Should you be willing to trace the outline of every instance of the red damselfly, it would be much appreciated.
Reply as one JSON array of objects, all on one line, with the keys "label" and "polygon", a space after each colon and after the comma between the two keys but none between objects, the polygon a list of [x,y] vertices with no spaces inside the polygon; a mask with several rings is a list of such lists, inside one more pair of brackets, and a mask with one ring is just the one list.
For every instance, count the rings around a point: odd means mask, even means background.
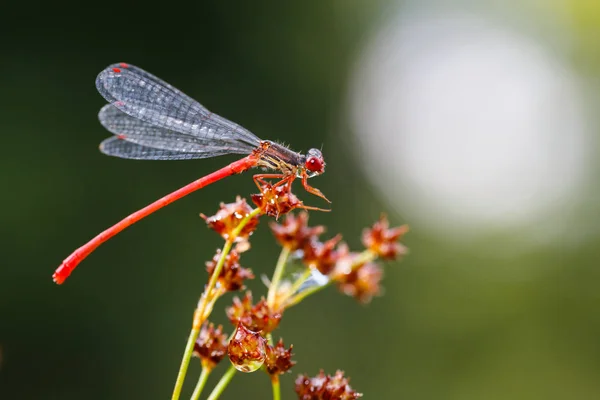
[{"label": "red damselfly", "polygon": [[149,160],[175,160],[207,158],[228,154],[242,154],[246,156],[167,195],[128,216],[116,224],[102,232],[68,256],[52,275],[55,283],[62,284],[80,262],[104,242],[136,222],[163,207],[197,190],[226,177],[256,167],[276,171],[276,173],[254,175],[254,180],[258,186],[266,179],[279,179],[275,186],[289,183],[298,177],[307,191],[328,201],[321,191],[310,186],[306,180],[324,172],[325,164],[321,151],[317,149],[310,149],[305,156],[270,140],[262,140],[241,126],[211,112],[196,101],[157,77],[131,64],[120,63],[109,66],[97,76],[96,85],[99,92],[109,103],[100,110],[99,119],[102,125],[114,135],[100,143],[100,150],[107,155],[130,159]]}]

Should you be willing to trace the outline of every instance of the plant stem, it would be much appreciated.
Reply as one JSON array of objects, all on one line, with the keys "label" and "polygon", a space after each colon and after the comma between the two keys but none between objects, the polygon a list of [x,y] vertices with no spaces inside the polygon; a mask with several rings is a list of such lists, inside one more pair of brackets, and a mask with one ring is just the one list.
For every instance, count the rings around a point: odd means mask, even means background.
[{"label": "plant stem", "polygon": [[212,296],[212,292],[216,286],[227,256],[230,251],[233,244],[233,240],[227,240],[224,245],[218,262],[212,274],[208,284],[204,292],[201,297],[200,303],[197,308],[194,320],[194,325],[200,325],[203,323],[207,316],[204,315],[208,304],[213,302],[215,300]]},{"label": "plant stem", "polygon": [[199,321],[199,326],[203,323],[207,316],[204,316],[206,308],[210,301],[210,297],[214,288],[215,288],[226,258],[239,234],[250,220],[262,211],[258,208],[253,210],[245,216],[231,233],[231,234],[227,239],[223,247],[220,258],[212,274],[208,285],[205,289],[203,296],[201,298],[201,303],[198,307],[199,311],[198,315]]},{"label": "plant stem", "polygon": [[357,267],[368,262],[375,261],[373,260],[377,259],[378,255],[372,251],[368,249],[360,253],[357,258],[353,260],[351,268],[354,270]]},{"label": "plant stem", "polygon": [[295,281],[290,289],[290,294],[292,295],[297,292],[302,285],[310,276],[313,270],[309,267],[307,267],[301,276]]},{"label": "plant stem", "polygon": [[237,371],[233,365],[230,365],[229,369],[225,373],[213,390],[207,399],[208,400],[214,400],[218,399],[229,383]]},{"label": "plant stem", "polygon": [[271,377],[272,386],[273,394],[273,400],[280,400],[280,383],[278,375],[275,375]]},{"label": "plant stem", "polygon": [[284,246],[281,252],[277,262],[271,283],[268,292],[267,301],[267,305],[272,309],[274,305],[276,297],[279,284],[283,275],[288,258],[290,254],[290,247]]},{"label": "plant stem", "polygon": [[199,326],[198,328],[192,328],[185,348],[183,357],[177,377],[175,385],[172,396],[172,400],[178,400],[182,389],[185,377],[191,356],[193,352],[194,346],[200,330]]},{"label": "plant stem", "polygon": [[200,302],[194,313],[192,328],[184,352],[172,396],[172,400],[179,400],[184,381],[192,354],[195,342],[199,334],[202,324],[209,315],[204,315],[209,302],[216,300],[211,298],[213,290],[216,286],[220,274],[225,262],[226,257],[230,251],[235,240],[244,227],[250,220],[261,212],[260,208],[256,208],[244,217],[232,232],[224,244],[221,256],[201,297]]},{"label": "plant stem", "polygon": [[191,397],[191,400],[198,400],[203,389],[210,374],[212,370],[209,368],[203,367],[198,381],[193,393]]},{"label": "plant stem", "polygon": [[300,293],[291,297],[286,303],[286,309],[295,305],[302,301],[305,298],[323,289],[331,284],[331,280],[329,282],[323,285],[311,287]]}]

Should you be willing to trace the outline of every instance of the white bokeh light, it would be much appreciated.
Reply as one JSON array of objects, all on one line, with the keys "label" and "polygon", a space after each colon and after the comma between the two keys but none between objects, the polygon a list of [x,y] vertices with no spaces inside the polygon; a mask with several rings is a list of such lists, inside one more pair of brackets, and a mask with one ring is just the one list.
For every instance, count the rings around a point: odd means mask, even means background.
[{"label": "white bokeh light", "polygon": [[483,229],[513,228],[549,218],[573,197],[582,183],[586,169],[586,152],[587,127],[577,81],[569,69],[530,38],[473,15],[453,14],[440,16],[424,15],[396,19],[374,37],[362,54],[352,77],[350,99],[357,154],[374,184],[394,208],[413,223],[422,223],[443,234],[459,225],[464,234],[478,234]]}]

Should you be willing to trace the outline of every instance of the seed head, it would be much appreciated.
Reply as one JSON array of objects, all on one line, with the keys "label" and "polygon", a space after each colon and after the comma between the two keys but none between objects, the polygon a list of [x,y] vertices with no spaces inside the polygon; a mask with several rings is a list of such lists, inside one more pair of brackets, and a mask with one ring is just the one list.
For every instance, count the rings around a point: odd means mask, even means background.
[{"label": "seed head", "polygon": [[342,274],[334,274],[337,285],[341,292],[345,294],[353,297],[363,304],[370,302],[373,296],[378,296],[381,292],[380,282],[383,276],[383,271],[380,266],[373,262],[367,262],[355,268],[349,272]]},{"label": "seed head", "polygon": [[241,301],[238,297],[234,297],[232,306],[228,307],[226,311],[228,317],[232,324],[237,325],[241,323],[250,329],[265,334],[272,332],[278,325],[282,317],[282,313],[275,310],[271,310],[268,306],[266,301],[263,297],[256,305],[252,306],[252,294],[249,290]]},{"label": "seed head", "polygon": [[291,191],[291,185],[287,183],[282,185],[276,186],[267,182],[266,182],[260,186],[260,193],[251,195],[251,199],[256,206],[262,210],[262,213],[277,218],[291,211],[296,208],[304,208],[303,202],[298,199]]},{"label": "seed head", "polygon": [[[240,254],[233,249],[226,257],[218,279],[219,285],[227,291],[237,291],[245,288],[243,282],[247,279],[254,279],[254,275],[250,269],[243,268],[239,263]],[[206,262],[206,268],[210,277],[215,269],[221,257],[221,249],[218,249],[215,255],[211,261]]]},{"label": "seed head", "polygon": [[224,357],[227,351],[227,335],[222,332],[222,326],[220,325],[215,329],[214,324],[205,322],[202,327],[198,337],[194,345],[193,355],[200,358],[202,363],[205,368],[213,369]]},{"label": "seed head", "polygon": [[318,269],[322,274],[327,275],[332,271],[339,257],[339,253],[335,248],[341,240],[342,236],[339,234],[323,243],[316,240],[312,240],[306,243],[304,247],[304,252],[303,261],[306,265]]},{"label": "seed head", "polygon": [[295,390],[300,400],[354,400],[362,397],[362,394],[354,391],[349,384],[349,379],[344,377],[343,371],[338,370],[334,376],[325,375],[322,369],[316,377],[309,377],[306,375],[300,375],[295,382]]},{"label": "seed head", "polygon": [[[233,232],[241,221],[245,217],[253,210],[247,203],[246,200],[241,198],[238,195],[236,202],[227,204],[223,203],[220,204],[220,208],[215,215],[208,217],[203,214],[199,214],[206,222],[209,227],[215,231],[225,239],[230,238]],[[256,228],[259,221],[259,217],[255,216],[247,223],[235,239],[237,241],[246,241]]]},{"label": "seed head", "polygon": [[384,259],[395,259],[399,255],[403,255],[407,253],[408,249],[403,245],[398,242],[409,229],[408,224],[393,228],[389,228],[389,222],[385,214],[382,214],[377,222],[375,222],[371,228],[368,228],[363,231],[362,239],[363,245]]},{"label": "seed head", "polygon": [[287,214],[282,224],[279,224],[275,222],[270,223],[270,227],[276,239],[283,247],[287,247],[291,251],[295,251],[301,249],[312,240],[317,240],[319,235],[321,235],[326,229],[322,226],[308,227],[308,221],[309,217],[308,212],[302,211],[296,215],[292,214]]},{"label": "seed head", "polygon": [[291,360],[293,346],[292,344],[288,350],[286,350],[281,338],[278,343],[274,346],[267,345],[265,364],[267,372],[272,376],[282,374],[290,370],[296,363],[295,361]]}]

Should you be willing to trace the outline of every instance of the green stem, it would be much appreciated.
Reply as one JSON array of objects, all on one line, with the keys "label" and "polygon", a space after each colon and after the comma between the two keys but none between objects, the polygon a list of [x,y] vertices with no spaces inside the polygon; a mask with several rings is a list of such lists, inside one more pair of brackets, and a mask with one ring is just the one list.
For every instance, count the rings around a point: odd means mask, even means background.
[{"label": "green stem", "polygon": [[280,386],[279,377],[276,375],[271,378],[273,394],[273,400],[280,400]]},{"label": "green stem", "polygon": [[214,288],[215,288],[226,258],[232,247],[234,242],[242,230],[252,218],[259,214],[262,211],[258,208],[253,210],[243,218],[233,231],[226,241],[221,253],[221,256],[212,274],[207,287],[202,298],[202,304],[198,307],[200,310],[200,318],[204,321],[204,313],[209,302],[209,298]]},{"label": "green stem", "polygon": [[311,295],[323,289],[331,284],[331,281],[330,281],[324,285],[316,286],[311,287],[296,295],[291,297],[286,303],[286,309],[291,307],[297,304],[310,295]]},{"label": "green stem", "polygon": [[268,292],[267,301],[267,305],[271,308],[273,308],[275,301],[278,288],[286,266],[287,260],[290,254],[290,248],[286,246],[283,247],[276,265],[272,280]]},{"label": "green stem", "polygon": [[301,276],[295,281],[290,289],[289,294],[293,295],[310,276],[313,270],[309,267],[307,267]]},{"label": "green stem", "polygon": [[377,259],[378,255],[372,251],[367,249],[360,253],[356,259],[352,262],[352,264],[351,268],[354,269],[360,265],[364,264],[365,263],[373,261]]},{"label": "green stem", "polygon": [[226,241],[223,247],[220,258],[212,274],[208,284],[202,296],[199,304],[194,314],[194,319],[192,329],[185,348],[172,396],[172,400],[179,400],[184,381],[193,351],[195,342],[199,334],[201,326],[206,318],[205,313],[207,305],[211,300],[211,295],[216,285],[227,256],[231,249],[234,241],[245,226],[250,220],[261,212],[260,208],[256,208],[244,217],[232,232],[230,236]]},{"label": "green stem", "polygon": [[193,393],[191,397],[191,400],[198,400],[203,389],[210,374],[212,370],[208,368],[204,367],[203,367],[198,381]]},{"label": "green stem", "polygon": [[217,384],[207,399],[208,400],[214,400],[218,399],[225,389],[237,371],[233,365],[230,365],[229,369],[226,372]]},{"label": "green stem", "polygon": [[180,396],[188,366],[191,358],[196,340],[199,334],[200,329],[193,327],[190,332],[180,367],[177,377],[175,385],[172,396],[172,400],[178,400]]},{"label": "green stem", "polygon": [[206,319],[204,315],[206,311],[208,304],[213,302],[215,299],[212,297],[213,291],[216,286],[219,277],[225,262],[226,257],[230,251],[233,244],[233,240],[227,240],[224,245],[218,262],[212,274],[208,284],[203,294],[202,294],[200,303],[197,308],[198,314],[197,318],[201,318],[198,325],[201,325],[204,321]]}]

